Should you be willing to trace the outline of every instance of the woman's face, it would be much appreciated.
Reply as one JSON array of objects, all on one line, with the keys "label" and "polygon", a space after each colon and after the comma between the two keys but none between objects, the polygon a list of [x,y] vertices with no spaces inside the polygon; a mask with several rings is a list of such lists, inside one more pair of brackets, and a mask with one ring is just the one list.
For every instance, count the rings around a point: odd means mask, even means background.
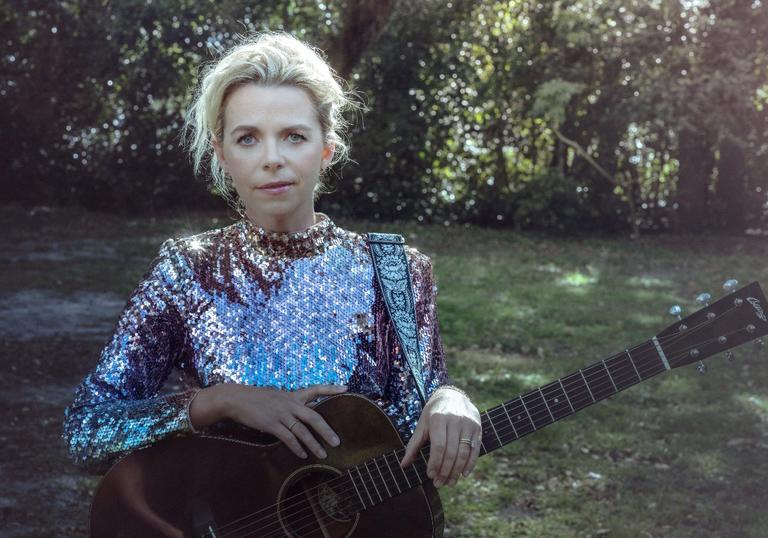
[{"label": "woman's face", "polygon": [[232,178],[234,186],[245,207],[248,218],[265,229],[276,231],[301,231],[314,224],[314,188],[318,182],[321,170],[328,165],[333,155],[333,146],[325,144],[316,112],[308,95],[304,90],[293,86],[262,86],[255,83],[247,83],[235,89],[225,101],[223,128],[223,139],[213,144],[218,158],[224,169]]}]

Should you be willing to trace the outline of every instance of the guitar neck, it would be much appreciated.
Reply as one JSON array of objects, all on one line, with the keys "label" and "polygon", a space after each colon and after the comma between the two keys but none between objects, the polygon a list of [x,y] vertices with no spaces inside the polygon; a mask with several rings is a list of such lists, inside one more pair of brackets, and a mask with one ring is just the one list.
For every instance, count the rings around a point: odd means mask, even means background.
[{"label": "guitar neck", "polygon": [[481,455],[486,454],[580,411],[598,402],[616,394],[634,385],[651,378],[669,369],[669,363],[657,341],[652,339],[630,349],[592,364],[575,372],[519,396],[481,413],[482,433]]},{"label": "guitar neck", "polygon": [[[484,455],[571,415],[636,384],[651,378],[669,369],[669,364],[661,347],[654,338],[633,348],[594,363],[571,374],[528,392],[481,413],[482,433],[480,455]],[[361,511],[428,481],[427,468],[429,445],[422,448],[414,464],[403,470],[399,464],[404,455],[404,448],[388,452],[349,469],[337,482],[341,489],[354,492],[349,501],[349,510]]]}]

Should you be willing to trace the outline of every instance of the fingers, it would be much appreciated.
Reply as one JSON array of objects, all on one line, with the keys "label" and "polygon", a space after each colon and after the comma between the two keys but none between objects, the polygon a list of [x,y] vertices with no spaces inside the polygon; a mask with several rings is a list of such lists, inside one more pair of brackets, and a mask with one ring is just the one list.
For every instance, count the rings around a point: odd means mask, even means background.
[{"label": "fingers", "polygon": [[478,428],[478,431],[470,437],[473,439],[473,445],[470,451],[470,455],[466,464],[462,472],[462,476],[466,477],[472,472],[476,464],[479,454],[481,447],[481,440],[482,434],[480,430]]},{"label": "fingers", "polygon": [[[448,437],[449,431],[447,427],[447,421],[443,415],[435,415],[431,417],[429,432],[430,444],[427,474],[432,479],[436,487],[443,485],[445,476],[441,473],[443,462],[446,457],[446,453],[449,449],[447,436]],[[450,452],[454,452],[450,462],[452,464],[456,449],[455,445]]]},{"label": "fingers", "polygon": [[425,435],[426,431],[425,422],[422,420],[419,421],[413,435],[407,444],[404,456],[400,464],[401,468],[405,468],[413,463],[415,460],[419,450],[423,444],[426,437]]},{"label": "fingers", "polygon": [[340,440],[337,435],[321,415],[312,409],[307,407],[302,407],[295,410],[295,413],[300,420],[305,424],[311,427],[325,442],[331,446],[339,446]]},{"label": "fingers", "polygon": [[465,468],[472,451],[471,442],[472,438],[471,434],[463,433],[458,436],[457,445],[457,454],[449,473],[449,477],[447,483],[450,486],[454,485],[460,477],[462,472]]},{"label": "fingers", "polygon": [[295,391],[294,394],[304,403],[309,402],[321,396],[340,394],[347,390],[347,385],[337,385],[325,384],[323,385],[315,385]]},{"label": "fingers", "polygon": [[[307,454],[299,442],[297,438],[288,427],[281,424],[271,432],[281,441],[297,456],[303,459],[307,458]],[[295,425],[293,429],[296,429]]]},{"label": "fingers", "polygon": [[315,438],[305,424],[298,420],[293,423],[289,429],[294,438],[299,440],[306,448],[318,458],[322,459],[327,456],[326,452],[320,444]]}]

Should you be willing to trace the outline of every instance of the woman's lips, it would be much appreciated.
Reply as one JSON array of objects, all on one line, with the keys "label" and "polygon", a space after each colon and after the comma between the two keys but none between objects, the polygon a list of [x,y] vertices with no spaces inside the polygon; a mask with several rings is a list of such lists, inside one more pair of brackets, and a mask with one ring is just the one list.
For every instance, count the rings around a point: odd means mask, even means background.
[{"label": "woman's lips", "polygon": [[280,194],[285,192],[291,188],[293,184],[289,183],[290,184],[283,184],[270,187],[260,187],[259,189],[266,193],[275,195]]}]

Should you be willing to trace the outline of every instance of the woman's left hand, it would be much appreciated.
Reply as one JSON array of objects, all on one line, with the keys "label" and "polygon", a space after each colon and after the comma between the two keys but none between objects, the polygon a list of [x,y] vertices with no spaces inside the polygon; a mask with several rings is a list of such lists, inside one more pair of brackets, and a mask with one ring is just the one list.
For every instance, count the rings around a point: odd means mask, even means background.
[{"label": "woman's left hand", "polygon": [[421,415],[414,433],[407,446],[404,458],[401,462],[402,469],[413,463],[417,457],[419,449],[429,440],[430,450],[427,472],[436,487],[455,484],[461,475],[466,476],[473,470],[480,450],[481,428],[480,416],[478,410],[464,394],[454,389],[444,388],[436,391],[428,401]]}]

